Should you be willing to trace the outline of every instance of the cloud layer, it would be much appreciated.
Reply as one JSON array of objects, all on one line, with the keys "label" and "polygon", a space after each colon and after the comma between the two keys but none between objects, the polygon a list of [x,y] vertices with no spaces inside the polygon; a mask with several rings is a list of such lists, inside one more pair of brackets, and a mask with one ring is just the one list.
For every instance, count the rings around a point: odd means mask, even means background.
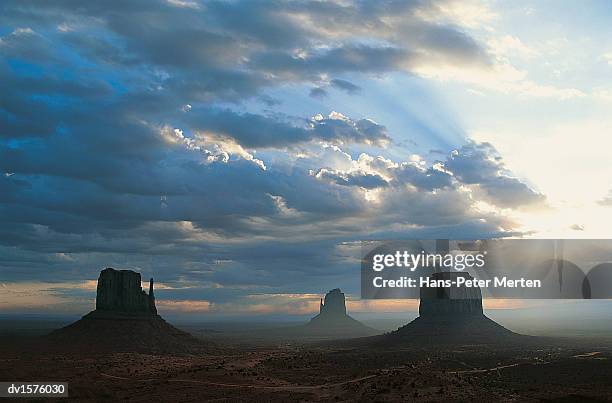
[{"label": "cloud layer", "polygon": [[[389,73],[416,74],[421,68],[446,66],[489,69],[494,63],[486,48],[468,35],[447,12],[455,2],[225,2],[129,1],[114,3],[58,1],[5,1],[0,8],[0,198],[0,270],[7,281],[90,281],[104,265],[138,269],[171,284],[192,284],[159,292],[180,301],[204,300],[219,304],[258,293],[306,293],[323,291],[330,283],[356,290],[355,259],[358,239],[384,237],[477,237],[512,233],[515,225],[501,211],[542,203],[544,197],[511,175],[492,145],[469,142],[434,162],[415,155],[392,159],[384,154],[395,147],[394,136],[385,125],[366,116],[345,116],[341,105],[313,116],[281,114],[273,91],[291,86],[319,98],[336,89],[349,97],[365,95],[359,80],[379,80]],[[480,201],[493,207],[485,212],[477,207]]]}]

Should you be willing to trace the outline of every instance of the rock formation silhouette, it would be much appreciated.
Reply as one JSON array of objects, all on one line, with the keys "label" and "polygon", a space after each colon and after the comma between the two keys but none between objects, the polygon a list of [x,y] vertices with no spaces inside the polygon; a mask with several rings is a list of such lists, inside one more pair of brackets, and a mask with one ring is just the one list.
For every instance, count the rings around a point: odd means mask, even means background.
[{"label": "rock formation silhouette", "polygon": [[105,268],[100,274],[97,285],[96,306],[96,310],[116,312],[123,312],[146,313],[157,314],[153,290],[153,278],[150,279],[149,294],[147,295],[141,287],[141,274],[128,270],[117,270],[110,268]]},{"label": "rock formation silhouette", "polygon": [[324,298],[321,298],[319,315],[313,318],[311,321],[342,319],[347,316],[346,309],[345,296],[338,287],[327,293]]},{"label": "rock formation silhouette", "polygon": [[154,284],[152,277],[149,283],[149,294],[142,290],[140,273],[127,270],[116,270],[112,268],[107,268],[101,271],[98,281],[96,297],[96,309],[70,325],[52,332],[47,339],[58,346],[71,348],[77,351],[81,349],[89,350],[154,352],[161,353],[189,353],[201,351],[205,348],[201,341],[169,324],[157,313],[153,288]]},{"label": "rock formation silhouette", "polygon": [[[456,317],[483,316],[482,297],[480,288],[476,287],[455,287],[449,288],[435,287],[422,287],[420,290],[420,297],[419,314],[421,318],[438,319],[446,317]],[[468,273],[460,272],[435,272],[430,277],[433,281],[444,280],[456,281],[460,277],[468,279],[474,279]]]},{"label": "rock formation silhouette", "polygon": [[[463,286],[450,288],[438,287],[421,287],[420,294],[419,317],[395,331],[384,336],[390,342],[422,342],[430,344],[441,343],[478,343],[497,342],[515,337],[522,337],[503,327],[486,316],[483,311],[481,290],[477,287],[468,287]],[[455,281],[459,277],[473,278],[468,273],[452,271],[454,272],[436,272],[429,277],[434,280],[448,280]]]},{"label": "rock formation silhouette", "polygon": [[331,337],[358,337],[376,334],[378,331],[367,326],[356,320],[347,314],[345,296],[340,289],[336,288],[328,292],[321,301],[319,314],[312,318],[305,328],[306,333],[321,335],[322,336],[327,335]]}]

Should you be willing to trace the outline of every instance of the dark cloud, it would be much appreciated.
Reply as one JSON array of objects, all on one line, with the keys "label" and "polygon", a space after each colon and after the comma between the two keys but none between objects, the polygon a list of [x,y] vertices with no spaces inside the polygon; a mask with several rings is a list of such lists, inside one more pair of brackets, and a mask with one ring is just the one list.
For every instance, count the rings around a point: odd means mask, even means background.
[{"label": "dark cloud", "polygon": [[0,202],[7,203],[14,202],[17,192],[29,186],[29,183],[25,181],[16,179],[14,178],[12,173],[5,173],[0,175]]},{"label": "dark cloud", "polygon": [[315,87],[310,90],[309,94],[311,97],[320,99],[324,98],[328,96],[328,94],[326,90],[320,87]]},{"label": "dark cloud", "polygon": [[340,79],[332,79],[330,82],[331,85],[350,94],[354,94],[360,92],[362,88],[348,81]]},{"label": "dark cloud", "polygon": [[[3,37],[4,48],[20,52],[10,54],[33,60],[48,62],[65,51],[74,53],[93,62],[140,69],[147,67],[165,71],[168,89],[185,96],[184,88],[192,88],[192,99],[237,99],[254,95],[259,89],[281,84],[285,81],[320,81],[322,75],[331,75],[346,72],[381,73],[394,70],[411,71],[413,67],[429,63],[474,64],[487,65],[489,59],[483,48],[458,27],[433,21],[426,17],[440,11],[446,2],[386,1],[376,5],[360,2],[342,4],[314,2],[228,2],[214,1],[198,3],[197,8],[177,7],[166,1],[128,1],[110,4],[75,4],[69,1],[34,2],[36,1],[3,1],[0,23],[15,29],[13,34]],[[351,92],[357,88],[346,81],[332,78],[331,85]],[[32,43],[13,44],[18,39]],[[358,38],[368,38],[367,43],[360,43]],[[59,50],[54,44],[59,42],[62,46]]]},{"label": "dark cloud", "polygon": [[17,27],[10,33],[0,38],[0,50],[5,57],[17,58],[31,62],[44,63],[52,63],[57,62],[56,56],[51,50],[52,44],[42,36],[38,34],[28,27],[23,28]]},{"label": "dark cloud", "polygon": [[253,68],[273,74],[283,80],[292,81],[304,79],[316,82],[323,74],[339,74],[347,72],[372,73],[379,73],[402,69],[406,66],[413,64],[411,51],[391,46],[374,46],[359,44],[348,44],[321,51],[315,51],[311,54],[300,57],[276,50],[271,50],[265,53],[260,54],[253,58],[250,64]]},{"label": "dark cloud", "polygon": [[314,175],[319,179],[328,180],[340,185],[347,186],[357,186],[366,189],[372,189],[386,187],[388,184],[381,176],[364,172],[354,172],[346,173],[325,169],[321,169]]},{"label": "dark cloud", "polygon": [[333,114],[326,118],[319,116],[309,120],[299,119],[296,125],[258,114],[242,113],[237,113],[230,110],[223,110],[211,108],[193,110],[193,114],[187,120],[192,130],[209,131],[231,138],[241,145],[250,148],[263,148],[270,147],[281,148],[315,140],[321,140],[331,142],[362,143],[382,145],[389,141],[389,136],[385,127],[367,119],[355,121],[341,115]]},{"label": "dark cloud", "polygon": [[406,164],[406,163],[393,170],[393,174],[396,181],[401,184],[409,183],[421,190],[432,191],[432,190],[447,187],[452,185],[452,177],[446,172],[436,169],[430,167],[426,168],[419,167],[413,164]]}]

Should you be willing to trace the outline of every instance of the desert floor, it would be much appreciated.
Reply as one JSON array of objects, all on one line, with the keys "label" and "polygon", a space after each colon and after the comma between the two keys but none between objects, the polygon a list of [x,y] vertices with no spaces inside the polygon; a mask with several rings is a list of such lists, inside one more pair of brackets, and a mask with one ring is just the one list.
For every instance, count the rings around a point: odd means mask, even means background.
[{"label": "desert floor", "polygon": [[344,347],[340,344],[326,345],[226,346],[219,344],[207,354],[177,355],[130,353],[99,353],[88,351],[66,353],[46,351],[43,347],[13,340],[0,343],[0,381],[68,381],[70,399],[81,401],[240,401],[444,401],[612,401],[612,345],[609,341],[560,339],[524,346],[479,345],[376,347]]}]

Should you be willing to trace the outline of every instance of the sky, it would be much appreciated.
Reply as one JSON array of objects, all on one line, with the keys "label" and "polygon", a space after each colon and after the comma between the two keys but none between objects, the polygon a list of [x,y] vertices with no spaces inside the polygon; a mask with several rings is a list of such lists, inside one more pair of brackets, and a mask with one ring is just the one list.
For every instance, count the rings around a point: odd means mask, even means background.
[{"label": "sky", "polygon": [[[102,268],[133,269],[156,279],[159,311],[202,315],[309,314],[317,310],[320,294],[339,286],[349,296],[349,310],[364,312],[401,312],[416,308],[416,301],[359,301],[360,240],[374,239],[472,239],[496,237],[609,238],[612,219],[612,164],[610,160],[612,41],[609,4],[604,1],[391,1],[371,2],[134,0],[105,2],[5,0],[0,6],[0,313],[85,313],[93,307],[97,274]],[[488,302],[491,307],[515,307],[515,303]]]}]

